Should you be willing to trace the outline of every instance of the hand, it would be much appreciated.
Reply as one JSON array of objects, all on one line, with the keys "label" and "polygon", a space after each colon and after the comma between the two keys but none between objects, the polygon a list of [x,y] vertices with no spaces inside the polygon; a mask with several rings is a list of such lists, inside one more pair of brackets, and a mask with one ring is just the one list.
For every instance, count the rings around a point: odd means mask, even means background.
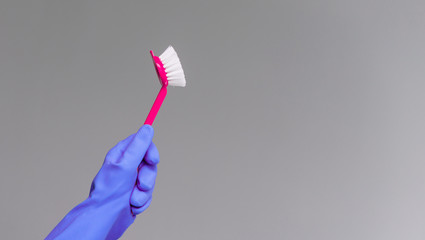
[{"label": "hand", "polygon": [[118,239],[124,232],[134,221],[136,215],[141,213],[150,205],[157,172],[157,164],[159,161],[159,154],[155,146],[152,141],[153,135],[153,129],[150,125],[145,125],[140,128],[138,132],[127,137],[110,150],[106,156],[103,165],[93,181],[88,199],[87,199],[70,211],[65,217],[45,239]]},{"label": "hand", "polygon": [[133,134],[121,141],[109,151],[105,158],[104,164],[94,179],[92,185],[90,192],[90,198],[100,203],[107,201],[120,201],[122,206],[124,206],[134,215],[140,214],[149,206],[151,199],[157,171],[157,164],[159,161],[159,154],[157,149],[152,141],[153,133],[153,128],[148,125],[144,125],[137,133]]}]

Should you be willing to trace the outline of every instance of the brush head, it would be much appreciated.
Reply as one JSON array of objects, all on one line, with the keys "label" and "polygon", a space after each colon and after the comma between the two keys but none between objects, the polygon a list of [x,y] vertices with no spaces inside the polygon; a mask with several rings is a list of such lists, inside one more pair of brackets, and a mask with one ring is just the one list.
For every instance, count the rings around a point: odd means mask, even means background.
[{"label": "brush head", "polygon": [[186,87],[186,82],[184,72],[177,54],[172,46],[169,46],[159,57],[154,55],[153,51],[150,51],[153,61],[160,83],[164,86],[175,86]]}]

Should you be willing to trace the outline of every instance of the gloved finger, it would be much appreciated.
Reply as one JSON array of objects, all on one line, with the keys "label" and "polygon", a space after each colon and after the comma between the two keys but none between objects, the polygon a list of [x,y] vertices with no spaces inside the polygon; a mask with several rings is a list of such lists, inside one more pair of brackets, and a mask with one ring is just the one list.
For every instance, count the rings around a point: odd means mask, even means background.
[{"label": "gloved finger", "polygon": [[134,136],[122,155],[121,161],[127,166],[131,168],[137,169],[145,154],[148,148],[152,141],[154,131],[153,130],[152,126],[148,125],[143,125]]},{"label": "gloved finger", "polygon": [[145,162],[151,165],[155,165],[159,163],[160,159],[159,157],[159,153],[157,149],[155,144],[152,142],[149,147],[144,158]]},{"label": "gloved finger", "polygon": [[150,205],[152,200],[152,196],[143,206],[138,208],[134,207],[131,208],[133,214],[136,215],[140,214],[141,213],[147,209]]},{"label": "gloved finger", "polygon": [[151,190],[154,186],[156,177],[157,175],[157,166],[155,165],[150,165],[144,162],[143,161],[139,170],[137,181],[137,187],[142,191],[147,191]]},{"label": "gloved finger", "polygon": [[143,206],[151,197],[152,195],[152,191],[141,191],[136,186],[133,190],[130,200],[131,207],[132,206],[138,208]]},{"label": "gloved finger", "polygon": [[105,158],[106,160],[111,161],[115,161],[120,158],[123,153],[123,152],[127,147],[130,142],[134,136],[136,134],[132,134],[125,139],[117,143],[107,154]]}]

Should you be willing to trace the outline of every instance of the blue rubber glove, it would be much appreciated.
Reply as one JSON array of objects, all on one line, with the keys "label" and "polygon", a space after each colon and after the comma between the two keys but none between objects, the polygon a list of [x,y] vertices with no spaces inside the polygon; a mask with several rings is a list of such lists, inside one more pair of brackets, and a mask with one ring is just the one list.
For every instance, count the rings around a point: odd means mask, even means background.
[{"label": "blue rubber glove", "polygon": [[134,222],[136,215],[141,213],[150,205],[157,172],[157,164],[159,161],[159,154],[155,146],[152,141],[154,129],[149,125],[145,125],[140,128],[138,132],[121,141],[109,151],[105,158],[103,165],[93,181],[90,192],[89,197],[70,211],[58,225],[53,230],[45,239],[118,239],[130,225]]}]

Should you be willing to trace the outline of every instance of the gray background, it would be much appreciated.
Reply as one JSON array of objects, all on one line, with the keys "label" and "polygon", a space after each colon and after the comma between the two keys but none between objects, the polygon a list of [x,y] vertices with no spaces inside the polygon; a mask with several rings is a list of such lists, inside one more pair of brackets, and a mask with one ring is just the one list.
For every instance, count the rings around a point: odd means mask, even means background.
[{"label": "gray background", "polygon": [[100,167],[107,151],[119,140],[134,132],[142,125],[159,88],[148,50],[161,53],[170,43],[177,49],[188,80],[187,88],[172,88],[155,122],[155,141],[160,151],[161,161],[153,203],[124,234],[124,239],[384,239],[425,239],[425,233],[425,146],[425,4],[424,0],[376,1],[221,1],[0,0],[0,98],[1,116],[0,133],[1,219],[0,230],[2,239],[40,239],[46,236],[70,209],[87,197],[91,181]]}]

